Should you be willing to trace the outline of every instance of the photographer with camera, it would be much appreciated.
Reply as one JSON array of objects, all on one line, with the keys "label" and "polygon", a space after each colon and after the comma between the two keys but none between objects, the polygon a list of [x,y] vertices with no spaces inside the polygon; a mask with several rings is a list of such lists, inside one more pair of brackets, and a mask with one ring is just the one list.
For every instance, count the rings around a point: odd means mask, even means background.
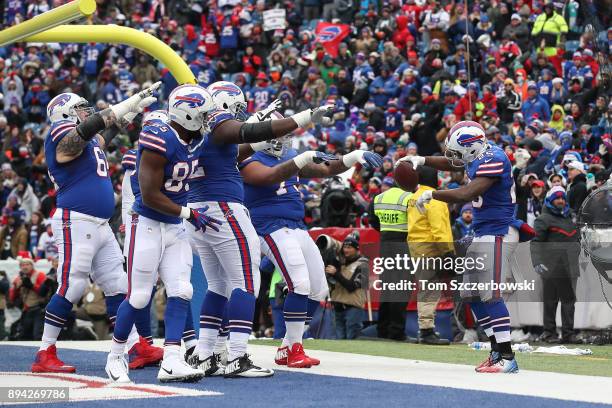
[{"label": "photographer with camera", "polygon": [[45,315],[45,307],[48,299],[47,295],[49,290],[45,273],[34,270],[34,262],[30,256],[26,253],[18,258],[19,262],[20,273],[14,280],[9,292],[9,301],[12,307],[17,307],[21,309],[22,313],[19,323],[18,333],[17,337],[21,340],[41,340],[43,330]]},{"label": "photographer with camera", "polygon": [[328,257],[325,261],[325,270],[330,288],[330,294],[335,312],[336,339],[354,339],[358,337],[363,326],[364,314],[364,306],[366,299],[367,280],[369,273],[369,260],[359,252],[359,235],[351,232],[342,243],[341,251],[337,252],[335,258]]}]

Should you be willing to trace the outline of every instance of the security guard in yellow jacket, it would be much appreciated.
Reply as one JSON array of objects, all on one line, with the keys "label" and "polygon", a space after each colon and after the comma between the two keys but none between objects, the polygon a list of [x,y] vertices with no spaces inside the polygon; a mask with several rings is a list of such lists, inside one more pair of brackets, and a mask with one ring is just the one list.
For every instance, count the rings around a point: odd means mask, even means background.
[{"label": "security guard in yellow jacket", "polygon": [[[380,246],[379,257],[384,258],[395,258],[397,254],[402,257],[408,254],[407,238],[408,234],[408,223],[407,208],[412,192],[407,192],[396,186],[392,177],[385,177],[382,184],[382,193],[374,197],[371,204],[370,215],[370,222],[372,226],[380,231]],[[377,327],[378,337],[402,341],[405,340],[405,311],[410,293],[406,291],[384,291],[380,291],[380,302]],[[385,283],[399,282],[403,279],[410,279],[409,271],[390,269],[385,269],[380,278]]]},{"label": "security guard in yellow jacket", "polygon": [[[424,280],[431,282],[435,282],[439,279],[441,271],[436,269],[442,262],[436,264],[433,260],[437,258],[442,258],[453,255],[454,249],[452,231],[448,206],[445,202],[433,200],[425,206],[426,212],[422,215],[416,207],[416,201],[426,190],[436,190],[438,183],[437,169],[421,165],[418,169],[419,177],[419,186],[417,190],[412,196],[408,204],[408,235],[410,239],[408,243],[410,253],[413,258],[426,258],[433,261],[422,265],[416,270],[415,277],[417,282]],[[446,345],[450,344],[449,340],[440,338],[435,332],[434,321],[437,304],[441,296],[441,291],[419,288],[417,295],[417,308],[419,329],[420,333],[419,338],[419,343],[438,345]]]},{"label": "security guard in yellow jacket", "polygon": [[531,34],[538,38],[536,45],[537,48],[540,48],[542,39],[545,43],[544,53],[548,57],[553,56],[557,54],[557,47],[561,38],[561,35],[567,34],[568,30],[568,26],[563,16],[559,14],[554,10],[553,1],[549,0],[544,4],[544,12],[536,18]]}]

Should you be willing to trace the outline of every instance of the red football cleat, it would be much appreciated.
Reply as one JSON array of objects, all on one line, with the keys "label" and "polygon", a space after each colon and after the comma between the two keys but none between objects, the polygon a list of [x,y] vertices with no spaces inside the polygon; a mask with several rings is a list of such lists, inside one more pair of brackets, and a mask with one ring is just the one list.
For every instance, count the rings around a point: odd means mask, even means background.
[{"label": "red football cleat", "polygon": [[288,346],[278,347],[277,352],[275,358],[275,363],[278,365],[287,365],[288,350]]},{"label": "red football cleat", "polygon": [[501,359],[501,355],[500,353],[495,351],[491,351],[488,356],[487,359],[477,366],[475,369],[479,373],[483,368],[492,366],[497,363]]},{"label": "red football cleat", "polygon": [[35,361],[31,367],[31,372],[36,373],[72,373],[76,372],[76,368],[73,366],[67,365],[62,361],[58,359],[57,354],[56,346],[54,345],[45,350],[41,350],[37,352]]},{"label": "red football cleat", "polygon": [[310,368],[311,364],[310,360],[305,354],[302,344],[298,343],[294,343],[290,350],[288,348],[287,357],[287,366],[293,368]]},{"label": "red football cleat", "polygon": [[154,365],[160,362],[163,358],[163,349],[149,344],[146,338],[140,337],[139,342],[134,345],[129,351],[128,355],[129,365],[128,363],[129,369],[138,369],[150,365]]},{"label": "red football cleat", "polygon": [[320,364],[320,360],[312,357],[310,356],[306,356],[310,362],[311,366],[318,366]]}]

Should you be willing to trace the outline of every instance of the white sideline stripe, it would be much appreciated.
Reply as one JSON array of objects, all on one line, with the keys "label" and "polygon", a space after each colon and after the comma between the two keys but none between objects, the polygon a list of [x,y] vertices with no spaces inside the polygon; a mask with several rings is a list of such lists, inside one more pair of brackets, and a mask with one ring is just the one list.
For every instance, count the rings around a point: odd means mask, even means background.
[{"label": "white sideline stripe", "polygon": [[[477,374],[473,366],[432,362],[355,354],[314,350],[306,350],[308,355],[321,359],[321,365],[306,369],[291,369],[273,364],[277,348],[273,346],[255,345],[250,344],[249,350],[255,363],[261,366],[278,370],[294,371],[319,375],[327,375],[370,380],[376,380],[407,384],[426,385],[468,390],[495,392],[508,394],[575,401],[612,404],[612,377],[602,377],[523,370],[516,374]],[[58,342],[58,348],[109,352],[111,341],[62,341]],[[17,345],[38,347],[40,342],[23,341],[21,342],[0,342],[0,354],[3,345]],[[482,355],[482,360],[486,358],[486,352],[473,351]],[[162,344],[163,340],[155,339],[156,346]],[[518,360],[520,367],[520,354]]]}]

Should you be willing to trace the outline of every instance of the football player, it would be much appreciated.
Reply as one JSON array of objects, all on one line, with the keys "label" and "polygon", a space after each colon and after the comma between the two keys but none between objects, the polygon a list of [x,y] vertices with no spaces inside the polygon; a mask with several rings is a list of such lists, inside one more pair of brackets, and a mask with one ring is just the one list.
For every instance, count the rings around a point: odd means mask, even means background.
[{"label": "football player", "polygon": [[107,359],[106,372],[114,382],[130,382],[127,363],[124,356],[125,343],[131,326],[135,324],[139,328],[144,324],[149,324],[148,306],[158,275],[162,279],[168,296],[165,317],[165,333],[164,354],[157,380],[164,382],[188,382],[197,381],[203,377],[204,373],[187,365],[179,355],[181,338],[192,294],[190,279],[192,260],[191,250],[182,221],[183,218],[203,232],[209,227],[215,229],[221,222],[205,215],[206,208],[188,209],[187,205],[188,178],[197,168],[203,130],[207,116],[214,108],[212,99],[205,89],[196,85],[184,85],[176,88],[169,96],[168,120],[163,119],[148,121],[142,129],[139,138],[136,169],[131,179],[135,199],[131,212],[131,219],[126,236],[128,283],[128,293],[119,310],[110,353]]},{"label": "football player", "polygon": [[[328,177],[345,172],[358,162],[368,169],[382,166],[382,159],[378,154],[366,151],[357,150],[338,158],[313,151],[307,151],[298,155],[295,150],[289,148],[287,138],[272,140],[266,143],[262,150],[255,153],[240,164],[241,174],[245,184],[245,202],[260,240],[263,253],[271,260],[281,272],[288,288],[288,294],[284,304],[284,316],[286,327],[286,334],[275,358],[275,364],[298,368],[306,368],[319,364],[319,360],[306,355],[302,345],[302,338],[305,322],[308,316],[308,309],[313,310],[328,295],[328,287],[325,275],[323,261],[316,245],[308,233],[303,222],[304,214],[304,204],[298,188],[299,177],[310,178]],[[272,123],[283,117],[279,112],[273,112],[268,116],[275,119]],[[255,116],[248,121],[266,120],[268,118]]]},{"label": "football player", "polygon": [[[128,363],[129,369],[136,369],[151,365],[155,365],[160,362],[163,357],[163,349],[153,346],[153,340],[150,323],[142,324],[138,333],[141,337],[140,341],[132,346],[128,341]],[[125,226],[128,222],[131,209],[135,199],[132,189],[130,177],[134,174],[136,168],[137,150],[137,148],[128,150],[124,155],[122,159],[122,167],[124,171],[124,176],[122,184],[122,224],[120,227],[121,232],[125,233]],[[166,111],[156,110],[158,111],[149,112],[143,116],[142,126],[146,125],[148,121],[168,119]],[[151,301],[147,306],[147,315],[150,316]],[[127,257],[127,250],[124,245],[124,257]]]},{"label": "football player", "polygon": [[[246,101],[240,87],[228,82],[217,82],[207,88],[219,111],[212,114],[209,122],[210,132],[200,156],[198,170],[190,180],[189,206],[195,208],[204,206],[210,208],[209,214],[225,221],[218,231],[212,231],[203,236],[192,232],[192,241],[200,256],[207,279],[208,289],[201,310],[198,354],[189,360],[210,375],[223,375],[227,377],[267,377],[273,375],[273,371],[255,366],[246,353],[248,340],[251,333],[256,298],[259,292],[260,243],[243,202],[243,183],[236,163],[261,145],[238,144],[246,142],[255,142],[286,134],[300,126],[308,125],[312,121],[320,123],[326,121],[324,114],[329,111],[329,107],[306,111],[296,115],[293,119],[286,119],[284,125],[277,130],[269,120],[265,125],[266,129],[256,126],[264,123],[245,123],[236,119],[243,119],[246,111]],[[224,371],[219,353],[215,353],[215,344],[223,344],[223,336],[218,340],[226,306],[230,337],[227,364]],[[274,103],[267,109],[270,113],[279,105]],[[223,131],[233,127],[234,133]],[[236,131],[245,134],[240,138]]]},{"label": "football player", "polygon": [[[57,208],[51,220],[55,240],[59,249],[58,289],[47,305],[41,347],[31,368],[32,372],[76,372],[75,366],[64,364],[57,356],[55,343],[75,303],[80,300],[91,278],[104,291],[107,311],[112,324],[115,320],[117,310],[127,291],[127,278],[122,266],[123,261],[121,251],[108,222],[114,211],[114,192],[108,169],[104,148],[116,133],[105,131],[117,125],[123,127],[128,114],[136,114],[157,100],[151,95],[161,84],[157,84],[105,110],[95,113],[85,99],[73,93],[62,93],[51,100],[47,107],[47,116],[51,122],[51,128],[45,142],[45,155],[51,179],[57,187]],[[139,340],[135,330],[131,337],[133,344]]]},{"label": "football player", "polygon": [[519,369],[511,348],[509,312],[502,298],[499,290],[492,290],[492,282],[503,283],[510,272],[510,260],[519,242],[533,238],[534,232],[528,225],[514,218],[516,198],[514,181],[512,177],[512,166],[503,149],[488,143],[482,125],[472,121],[462,121],[452,127],[445,141],[445,157],[419,156],[406,157],[399,160],[412,162],[414,168],[425,165],[444,171],[451,171],[464,167],[470,180],[467,185],[453,190],[433,190],[427,191],[417,199],[416,205],[420,212],[425,212],[430,201],[434,199],[450,203],[461,203],[472,201],[473,211],[473,224],[475,236],[467,251],[466,257],[481,258],[484,268],[466,272],[463,277],[465,283],[484,283],[484,289],[474,292],[467,290],[461,291],[461,296],[470,302],[471,307],[478,321],[491,341],[492,349],[489,358],[476,368],[477,373],[516,373]]}]

